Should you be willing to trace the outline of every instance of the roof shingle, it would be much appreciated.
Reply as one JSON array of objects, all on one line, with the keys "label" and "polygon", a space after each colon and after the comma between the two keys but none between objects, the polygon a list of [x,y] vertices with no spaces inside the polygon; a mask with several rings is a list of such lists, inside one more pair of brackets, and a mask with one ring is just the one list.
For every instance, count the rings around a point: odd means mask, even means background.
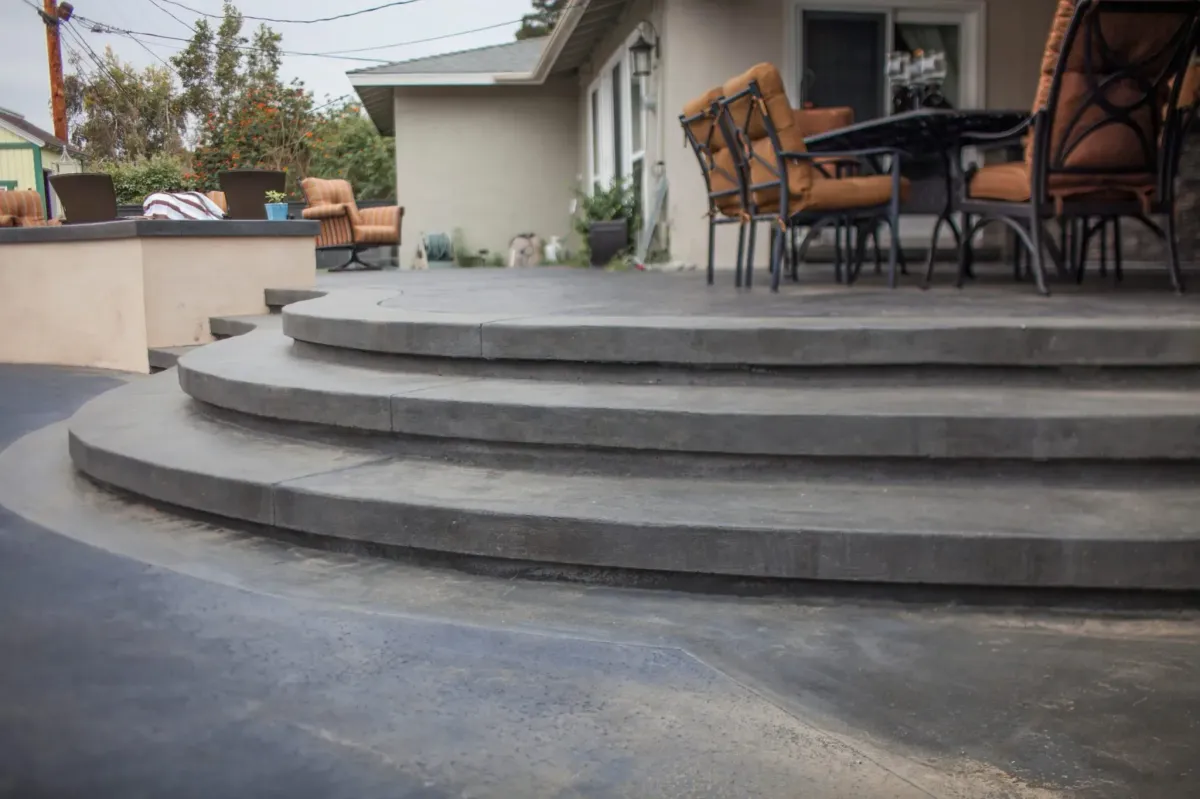
[{"label": "roof shingle", "polygon": [[522,73],[533,71],[549,36],[531,39],[414,59],[352,71],[348,74],[477,74]]}]

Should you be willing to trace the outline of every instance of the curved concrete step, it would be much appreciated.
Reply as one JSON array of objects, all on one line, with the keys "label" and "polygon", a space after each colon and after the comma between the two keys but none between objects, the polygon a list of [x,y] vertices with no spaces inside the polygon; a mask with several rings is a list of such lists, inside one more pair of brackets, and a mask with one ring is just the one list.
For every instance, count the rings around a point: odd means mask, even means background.
[{"label": "curved concrete step", "polygon": [[491,307],[479,309],[479,297],[453,293],[449,298],[388,290],[344,290],[283,308],[283,331],[295,340],[341,348],[393,354],[461,358],[608,363],[779,366],[903,366],[926,365],[996,367],[1096,366],[1200,366],[1200,322],[1187,316],[1154,316],[1150,309],[1118,316],[1094,316],[1054,307],[1061,315],[1048,315],[1046,306],[1014,309],[924,306],[905,309],[898,299],[894,311],[805,316],[799,303],[790,315],[752,315],[780,309],[761,296],[748,306],[738,306],[739,315],[673,314],[668,293],[658,315],[622,313],[622,307],[635,307],[636,292],[622,305],[604,295],[613,287],[633,284],[596,282],[582,288],[599,294],[590,306],[580,297],[569,313],[545,313],[556,304],[547,298],[542,310],[535,310],[539,294],[506,303],[503,296],[490,297]]},{"label": "curved concrete step", "polygon": [[250,429],[210,416],[183,394],[170,373],[125,385],[88,403],[70,421],[70,449],[76,466],[95,480],[151,499],[217,515],[321,536],[466,555],[603,567],[761,577],[978,585],[1173,588],[1200,588],[1200,495],[1187,483],[1140,488],[1099,478],[1044,486],[1036,476],[1023,479],[976,475],[879,481],[813,477],[782,482],[760,473],[741,480],[597,475],[584,470],[476,468],[343,442],[318,442]]},{"label": "curved concrete step", "polygon": [[794,387],[639,385],[478,378],[386,371],[301,357],[294,353],[289,339],[273,331],[259,331],[189,353],[179,361],[179,381],[186,393],[210,405],[264,417],[345,428],[437,437],[528,444],[749,455],[892,458],[1171,460],[1200,458],[1200,393],[1190,389],[1107,389],[989,385],[874,385],[858,387]]}]

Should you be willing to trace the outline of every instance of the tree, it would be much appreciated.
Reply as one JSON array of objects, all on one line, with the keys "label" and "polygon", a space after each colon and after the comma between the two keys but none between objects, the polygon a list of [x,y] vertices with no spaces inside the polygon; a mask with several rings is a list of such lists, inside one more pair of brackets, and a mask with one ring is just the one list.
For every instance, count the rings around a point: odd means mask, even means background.
[{"label": "tree", "polygon": [[107,47],[94,72],[88,75],[79,56],[75,55],[70,61],[73,71],[64,78],[72,144],[84,150],[89,160],[134,160],[161,153],[174,154],[182,151],[186,120],[184,105],[173,85],[170,71],[161,67],[148,67],[140,71],[121,60]]},{"label": "tree", "polygon": [[515,35],[516,39],[521,40],[545,36],[549,35],[570,3],[570,0],[532,0],[533,12],[523,16],[521,24]]},{"label": "tree", "polygon": [[329,109],[313,130],[311,159],[308,166],[308,173],[325,178],[342,178],[352,183],[357,200],[393,198],[396,188],[394,139],[381,136],[373,123],[363,115],[360,107],[353,103],[345,103]]}]

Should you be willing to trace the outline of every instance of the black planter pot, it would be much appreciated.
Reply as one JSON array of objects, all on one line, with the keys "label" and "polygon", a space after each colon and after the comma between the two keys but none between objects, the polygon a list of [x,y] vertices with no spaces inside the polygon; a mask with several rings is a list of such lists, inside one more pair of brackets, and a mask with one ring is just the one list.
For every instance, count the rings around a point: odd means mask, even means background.
[{"label": "black planter pot", "polygon": [[619,253],[627,247],[628,241],[628,221],[624,219],[608,221],[594,222],[590,224],[588,234],[588,242],[590,253],[590,263],[592,267],[601,267],[606,265]]}]

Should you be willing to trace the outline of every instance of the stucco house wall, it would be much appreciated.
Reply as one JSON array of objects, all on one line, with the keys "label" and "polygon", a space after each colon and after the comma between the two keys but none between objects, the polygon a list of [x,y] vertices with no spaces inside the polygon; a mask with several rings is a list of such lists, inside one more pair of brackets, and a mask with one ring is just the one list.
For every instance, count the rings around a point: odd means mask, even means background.
[{"label": "stucco house wall", "polygon": [[571,204],[579,180],[579,137],[578,90],[575,81],[563,80],[536,86],[399,87],[395,89],[395,133],[398,203],[405,208],[400,263],[410,266],[420,233],[451,233],[459,227],[471,249],[486,249],[506,256],[510,240],[520,233],[534,231],[548,241],[550,235],[568,236],[571,229]]}]

